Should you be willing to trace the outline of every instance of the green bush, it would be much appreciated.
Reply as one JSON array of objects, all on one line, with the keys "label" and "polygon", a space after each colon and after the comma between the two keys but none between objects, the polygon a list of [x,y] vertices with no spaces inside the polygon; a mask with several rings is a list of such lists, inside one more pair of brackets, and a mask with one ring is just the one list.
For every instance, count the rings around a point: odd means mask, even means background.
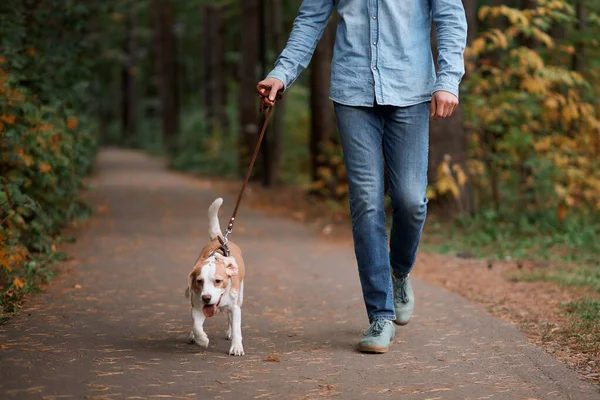
[{"label": "green bush", "polygon": [[91,135],[80,127],[81,123],[76,117],[42,104],[37,97],[21,86],[5,70],[0,68],[0,320],[10,311],[23,292],[36,288],[38,283],[49,278],[48,262],[63,257],[55,245],[59,231],[67,222],[81,214],[86,208],[78,199],[83,177],[89,173],[95,149],[95,143]]}]

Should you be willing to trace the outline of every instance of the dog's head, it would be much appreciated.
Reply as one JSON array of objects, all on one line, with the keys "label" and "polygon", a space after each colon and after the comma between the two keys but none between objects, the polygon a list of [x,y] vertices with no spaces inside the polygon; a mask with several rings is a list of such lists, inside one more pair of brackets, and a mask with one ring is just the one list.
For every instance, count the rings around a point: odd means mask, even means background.
[{"label": "dog's head", "polygon": [[230,286],[231,278],[238,274],[238,265],[233,257],[226,257],[217,253],[200,262],[192,271],[189,276],[188,287],[186,294],[190,291],[195,294],[195,302],[202,301],[203,307],[203,313],[208,317],[215,315],[222,297],[226,293]]}]

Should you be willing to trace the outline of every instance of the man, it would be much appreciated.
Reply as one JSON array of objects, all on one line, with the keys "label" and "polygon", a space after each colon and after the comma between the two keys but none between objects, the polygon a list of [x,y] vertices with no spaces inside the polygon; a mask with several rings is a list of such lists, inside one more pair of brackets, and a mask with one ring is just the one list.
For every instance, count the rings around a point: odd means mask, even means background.
[{"label": "man", "polygon": [[[461,0],[303,0],[286,47],[276,61],[275,67],[257,87],[266,105],[272,105],[278,92],[286,90],[306,67],[335,7],[339,15],[332,66],[330,96],[333,101],[347,170],[354,243],[362,290],[370,325],[359,345],[359,351],[370,353],[386,353],[395,334],[394,322],[399,325],[407,324],[413,312],[415,299],[409,276],[414,264],[427,209],[426,189],[427,181],[429,118],[445,118],[451,115],[458,104],[458,87],[464,73],[463,53],[466,45],[467,28],[465,15]],[[384,207],[384,164],[387,168],[389,179],[389,192],[393,212],[390,240],[388,245]],[[438,46],[438,71],[436,76],[430,45],[431,20],[435,22]]]}]

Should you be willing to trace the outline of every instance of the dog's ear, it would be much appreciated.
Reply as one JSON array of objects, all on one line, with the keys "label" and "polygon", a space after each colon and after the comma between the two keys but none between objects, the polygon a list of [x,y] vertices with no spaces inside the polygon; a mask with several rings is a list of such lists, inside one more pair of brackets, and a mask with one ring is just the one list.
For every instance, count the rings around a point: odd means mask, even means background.
[{"label": "dog's ear", "polygon": [[238,274],[239,268],[235,259],[236,258],[230,257],[224,257],[223,261],[224,261],[226,268],[226,272],[229,277],[234,276]]},{"label": "dog's ear", "polygon": [[214,255],[218,260],[222,261],[226,268],[226,273],[229,277],[234,276],[238,274],[239,268],[236,261],[234,257],[228,256],[224,256],[218,253]]},{"label": "dog's ear", "polygon": [[197,284],[196,280],[198,275],[195,269],[189,274],[188,281],[188,286],[185,292],[185,298],[189,298],[191,291],[197,292]]}]

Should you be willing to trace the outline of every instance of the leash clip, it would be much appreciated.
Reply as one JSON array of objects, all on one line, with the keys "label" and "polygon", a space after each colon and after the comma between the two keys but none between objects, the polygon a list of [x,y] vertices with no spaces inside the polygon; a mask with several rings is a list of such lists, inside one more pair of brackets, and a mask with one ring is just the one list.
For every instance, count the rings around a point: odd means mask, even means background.
[{"label": "leash clip", "polygon": [[228,241],[227,236],[229,232],[226,232],[226,235],[223,237],[219,236],[218,239],[221,245],[218,249],[221,249],[223,252],[224,256],[229,257],[230,255],[230,250],[228,246],[227,245]]}]

